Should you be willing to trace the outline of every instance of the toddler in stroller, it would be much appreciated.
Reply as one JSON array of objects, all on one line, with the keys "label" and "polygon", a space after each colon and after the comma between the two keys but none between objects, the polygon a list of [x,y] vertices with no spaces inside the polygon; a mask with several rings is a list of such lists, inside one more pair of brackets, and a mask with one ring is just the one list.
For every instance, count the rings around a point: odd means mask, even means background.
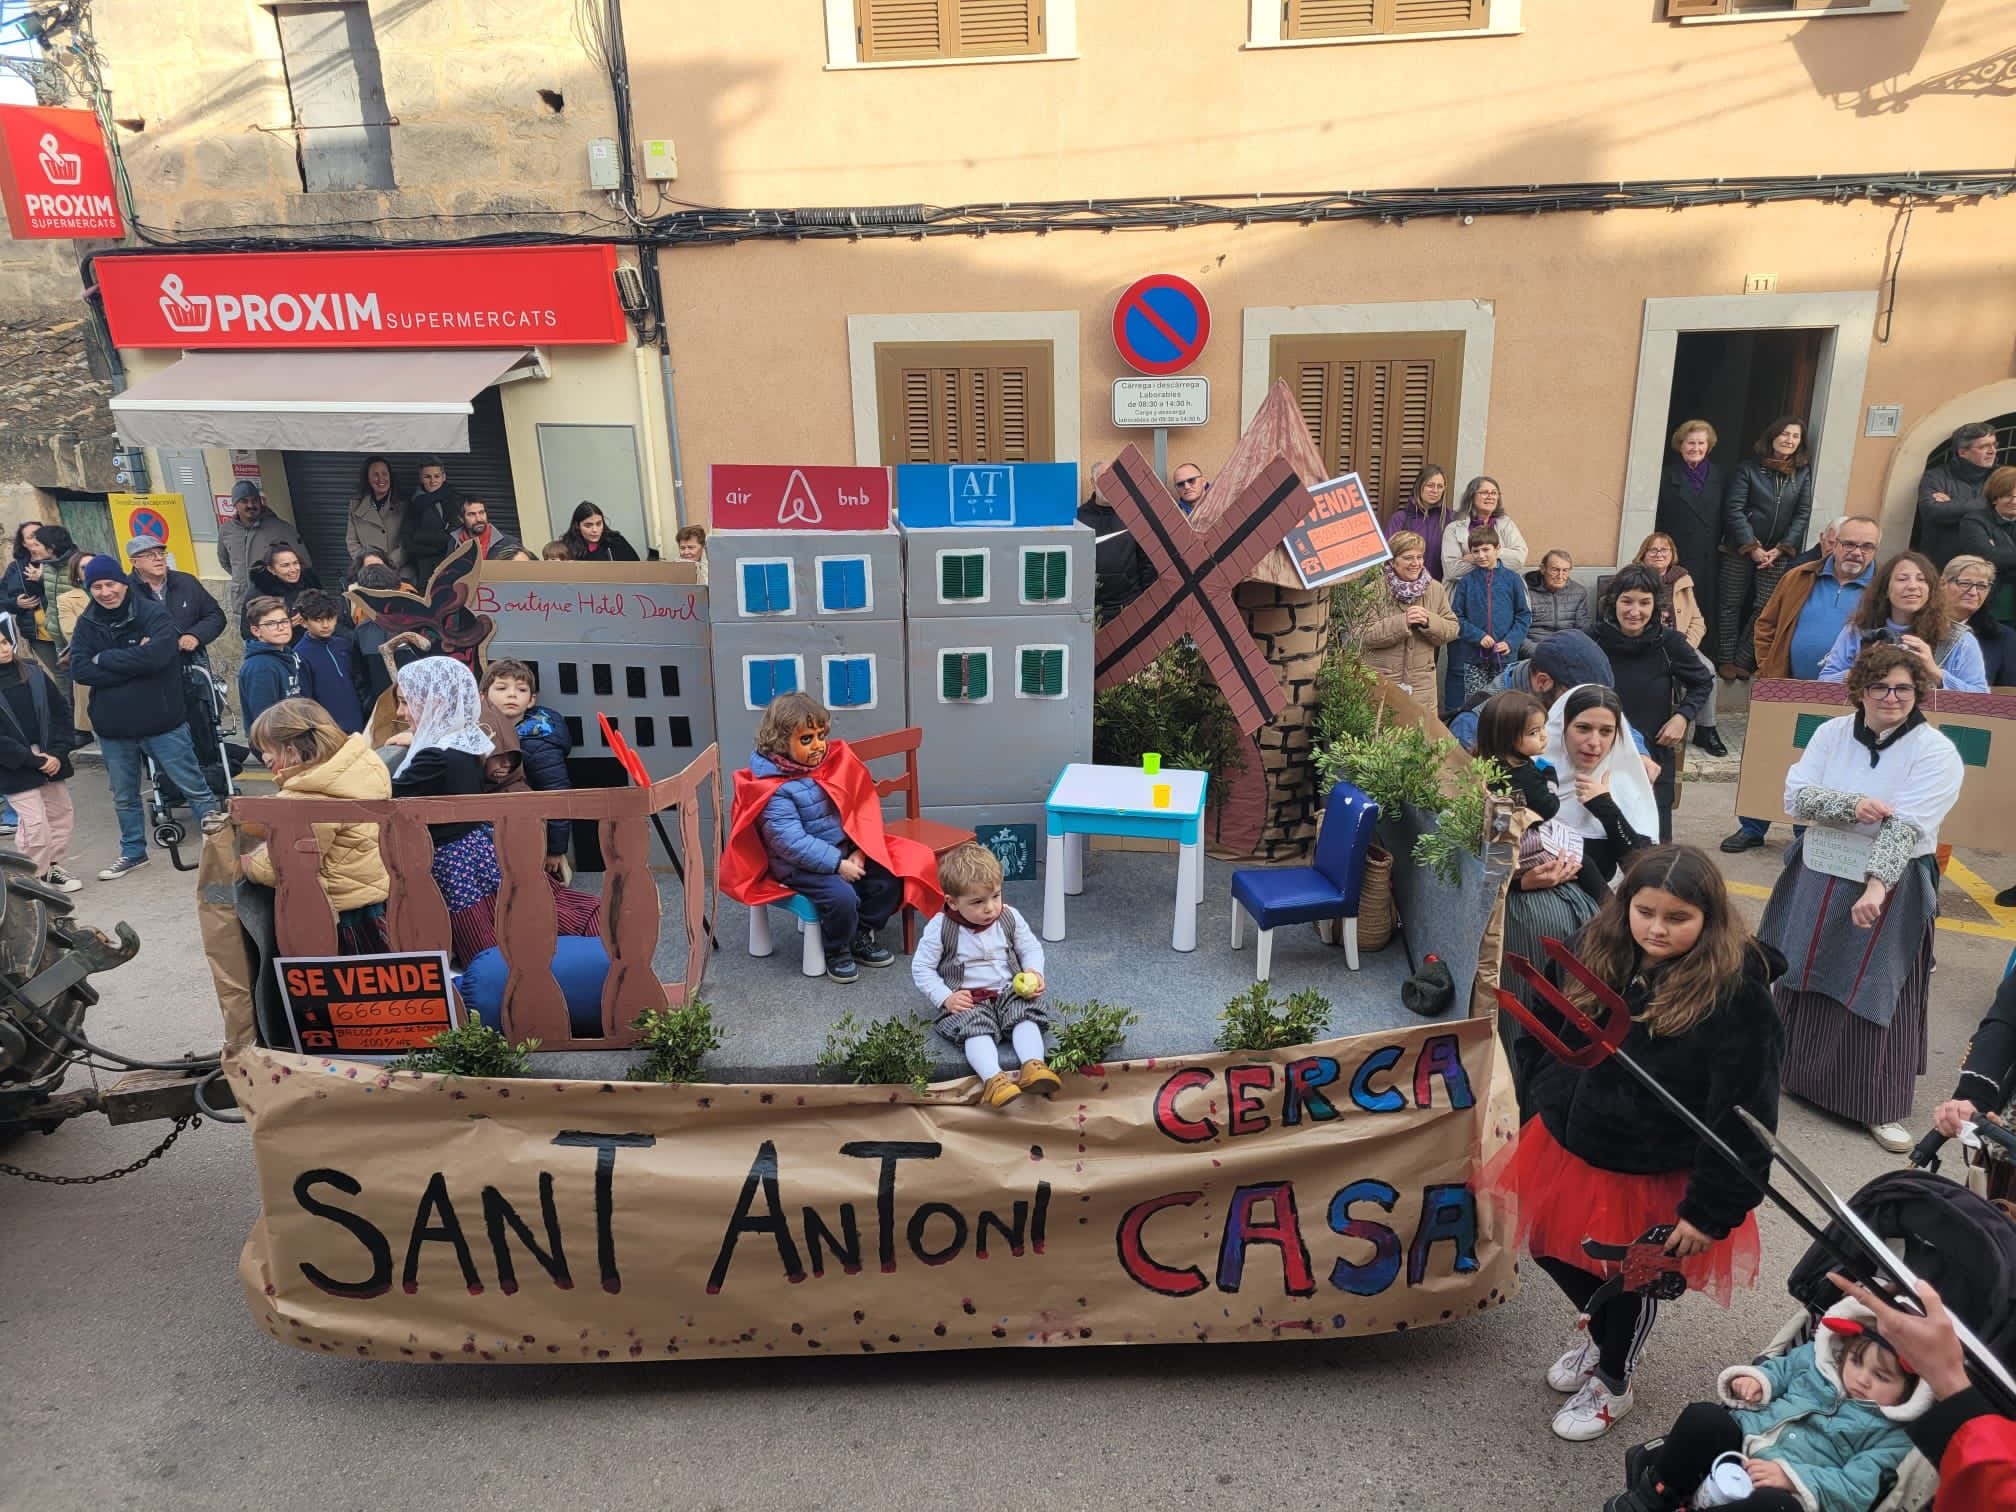
[{"label": "toddler in stroller", "polygon": [[[1787,1289],[1802,1305],[1753,1365],[1722,1372],[1723,1392],[1746,1376],[1760,1377],[1772,1387],[1759,1411],[1736,1401],[1734,1413],[1709,1403],[1688,1408],[1670,1434],[1626,1453],[1627,1491],[1609,1503],[1610,1512],[1641,1512],[1692,1505],[1803,1509],[1807,1512],[1922,1512],[1938,1490],[1937,1468],[1907,1442],[1878,1445],[1877,1413],[1897,1435],[1930,1407],[1930,1391],[1920,1383],[1899,1408],[1846,1402],[1845,1382],[1804,1412],[1780,1383],[1795,1381],[1799,1357],[1836,1359],[1835,1379],[1842,1382],[1840,1333],[1815,1321],[1870,1319],[1868,1310],[1843,1296],[1828,1274],[1855,1248],[1839,1223],[1829,1226],[1826,1242],[1812,1244],[1787,1278]],[[1962,1187],[1923,1171],[1901,1170],[1879,1176],[1856,1192],[1847,1204],[1871,1232],[1897,1252],[1909,1270],[1933,1285],[1956,1317],[1966,1320],[1985,1348],[2005,1362],[2016,1361],[2016,1226],[1995,1206]],[[1698,1479],[1718,1455],[1740,1447],[1731,1441],[1701,1457],[1697,1447],[1689,1458],[1681,1441],[1710,1416],[1735,1422],[1744,1458],[1754,1458],[1765,1438],[1776,1443],[1764,1456],[1783,1459],[1801,1478],[1786,1500],[1716,1500],[1685,1480],[1689,1473]],[[1841,1440],[1838,1449],[1855,1449],[1839,1478],[1807,1475],[1804,1447],[1814,1435]],[[1853,1444],[1840,1432],[1860,1418],[1870,1434]],[[1816,1365],[1807,1365],[1804,1379],[1812,1386]]]}]

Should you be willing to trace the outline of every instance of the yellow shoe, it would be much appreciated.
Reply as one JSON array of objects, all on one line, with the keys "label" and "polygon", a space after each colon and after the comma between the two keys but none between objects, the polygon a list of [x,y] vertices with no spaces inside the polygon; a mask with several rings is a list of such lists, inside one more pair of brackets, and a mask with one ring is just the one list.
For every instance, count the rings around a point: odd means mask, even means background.
[{"label": "yellow shoe", "polygon": [[1032,1059],[1022,1065],[1016,1082],[1021,1092],[1042,1096],[1046,1098],[1053,1096],[1062,1086],[1061,1078],[1040,1059]]},{"label": "yellow shoe", "polygon": [[991,1108],[1002,1108],[1022,1095],[1022,1090],[1006,1072],[998,1072],[985,1082],[982,1093],[982,1103]]}]

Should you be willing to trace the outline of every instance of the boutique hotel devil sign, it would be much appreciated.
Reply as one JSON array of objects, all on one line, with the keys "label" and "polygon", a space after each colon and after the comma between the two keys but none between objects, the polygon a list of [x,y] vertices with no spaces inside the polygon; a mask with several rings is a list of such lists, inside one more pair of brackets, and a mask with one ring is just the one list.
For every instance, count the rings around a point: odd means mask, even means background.
[{"label": "boutique hotel devil sign", "polygon": [[10,232],[15,239],[122,238],[124,227],[115,192],[113,174],[96,115],[88,110],[46,107],[0,106],[0,198],[4,198]]},{"label": "boutique hotel devil sign", "polygon": [[114,343],[121,348],[213,349],[308,348],[481,348],[526,345],[612,344],[625,340],[627,329],[615,286],[616,249],[608,245],[562,244],[482,248],[389,248],[364,251],[216,255],[164,254],[101,255],[94,265]]}]

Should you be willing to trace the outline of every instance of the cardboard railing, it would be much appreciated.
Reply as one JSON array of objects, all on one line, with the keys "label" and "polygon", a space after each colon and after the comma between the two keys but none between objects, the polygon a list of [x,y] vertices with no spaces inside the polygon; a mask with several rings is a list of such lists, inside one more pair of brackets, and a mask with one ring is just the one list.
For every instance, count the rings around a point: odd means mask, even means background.
[{"label": "cardboard railing", "polygon": [[[501,878],[496,904],[497,938],[509,970],[501,1014],[510,1039],[537,1038],[546,1050],[623,1048],[639,1038],[631,1025],[643,1009],[682,1005],[697,995],[706,962],[705,922],[715,911],[706,859],[719,852],[720,782],[716,752],[711,745],[680,772],[644,787],[574,789],[556,792],[369,800],[293,797],[235,798],[231,810],[234,821],[264,825],[275,872],[275,927],[280,957],[322,957],[337,954],[336,918],[318,878],[320,854],[314,824],[378,824],[380,851],[391,879],[384,924],[393,951],[447,950],[450,945],[449,911],[431,872],[433,850],[428,824],[487,822],[493,826]],[[558,924],[544,864],[547,819],[596,821],[604,861],[601,934],[611,963],[602,991],[600,1037],[576,1037],[571,1031],[564,995],[551,969]],[[660,893],[651,867],[652,819],[676,809],[679,841],[686,867],[682,909],[688,943],[684,981],[660,982],[653,964],[661,923]],[[714,833],[701,837],[701,808],[706,807]],[[711,804],[695,802],[711,785]]]}]

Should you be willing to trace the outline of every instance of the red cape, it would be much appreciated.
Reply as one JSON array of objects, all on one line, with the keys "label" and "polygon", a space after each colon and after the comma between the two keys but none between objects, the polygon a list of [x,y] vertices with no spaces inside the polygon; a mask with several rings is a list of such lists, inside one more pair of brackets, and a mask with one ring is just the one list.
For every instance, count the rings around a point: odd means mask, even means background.
[{"label": "red cape", "polygon": [[[902,880],[904,905],[933,915],[944,907],[934,852],[916,841],[887,835],[872,775],[844,741],[830,743],[825,760],[809,773],[833,803],[849,839],[865,854]],[[770,874],[770,857],[763,841],[759,820],[767,801],[782,784],[796,777],[758,777],[746,768],[734,772],[730,829],[719,870],[720,891],[751,907],[783,900],[792,893]]]}]

